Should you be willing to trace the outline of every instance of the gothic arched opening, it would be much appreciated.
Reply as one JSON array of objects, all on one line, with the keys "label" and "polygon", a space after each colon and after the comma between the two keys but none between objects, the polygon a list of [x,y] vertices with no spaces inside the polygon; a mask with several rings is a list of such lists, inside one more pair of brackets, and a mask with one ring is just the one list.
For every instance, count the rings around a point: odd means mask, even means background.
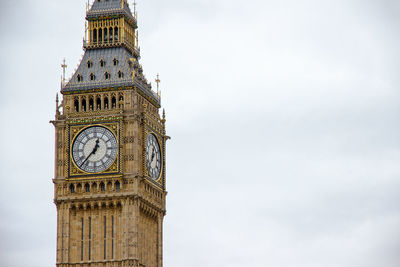
[{"label": "gothic arched opening", "polygon": [[76,185],[72,184],[70,186],[70,193],[75,193],[75,186]]},{"label": "gothic arched opening", "polygon": [[119,31],[117,26],[116,28],[115,26],[114,31],[114,38],[115,42],[118,42],[119,41],[119,37],[117,36],[119,36],[118,31]]},{"label": "gothic arched opening", "polygon": [[97,29],[94,29],[93,32],[93,42],[96,43],[97,43]]},{"label": "gothic arched opening", "polygon": [[112,108],[116,108],[116,98],[114,95],[112,98]]},{"label": "gothic arched opening", "polygon": [[96,102],[96,106],[97,110],[100,110],[101,108],[101,101],[100,97],[97,97]]},{"label": "gothic arched opening", "polygon": [[101,44],[103,40],[103,33],[102,29],[99,29],[99,35],[98,33],[99,37],[99,43]]},{"label": "gothic arched opening", "polygon": [[94,109],[94,99],[92,98],[90,98],[89,103],[89,110],[93,111]]},{"label": "gothic arched opening", "polygon": [[109,102],[108,97],[105,97],[104,100],[104,109],[108,109],[109,105]]},{"label": "gothic arched opening", "polygon": [[76,99],[74,102],[74,108],[76,112],[79,112],[79,101]]},{"label": "gothic arched opening", "polygon": [[90,186],[87,182],[85,185],[85,192],[90,192]]},{"label": "gothic arched opening", "polygon": [[83,99],[82,102],[82,111],[85,111],[83,112],[87,111],[87,106],[86,99]]},{"label": "gothic arched opening", "polygon": [[111,26],[109,29],[109,42],[112,43],[113,41],[113,29]]},{"label": "gothic arched opening", "polygon": [[108,30],[106,27],[104,30],[104,43],[108,43]]}]

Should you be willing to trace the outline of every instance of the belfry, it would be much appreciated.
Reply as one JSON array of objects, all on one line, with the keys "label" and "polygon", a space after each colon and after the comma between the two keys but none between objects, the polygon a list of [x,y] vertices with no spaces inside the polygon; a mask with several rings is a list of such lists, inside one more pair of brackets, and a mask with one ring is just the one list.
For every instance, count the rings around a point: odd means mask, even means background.
[{"label": "belfry", "polygon": [[[158,92],[159,78],[156,79],[157,92],[153,91],[151,84],[146,80],[140,62],[140,50],[138,45],[137,20],[136,12],[132,13],[126,0],[95,0],[87,9],[85,36],[83,44],[84,54],[76,70],[67,82],[64,75],[61,87],[62,101],[57,98],[55,120],[51,122],[55,127],[55,154],[54,199],[57,209],[57,267],[121,267],[125,266],[146,267],[163,267],[163,219],[165,214],[166,188],[165,154],[167,138],[165,128],[165,110],[160,116],[161,98]],[[62,67],[66,69],[65,61]]]}]

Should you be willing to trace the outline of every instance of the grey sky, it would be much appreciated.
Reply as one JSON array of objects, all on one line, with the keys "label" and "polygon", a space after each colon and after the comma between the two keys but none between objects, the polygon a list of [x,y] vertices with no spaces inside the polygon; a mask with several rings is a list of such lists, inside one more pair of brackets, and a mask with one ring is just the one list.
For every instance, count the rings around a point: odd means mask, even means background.
[{"label": "grey sky", "polygon": [[[168,145],[167,172],[168,197],[164,239],[165,267],[195,267],[199,266],[254,267],[276,266],[283,267],[398,267],[400,263],[400,144],[398,123],[400,118],[400,54],[399,50],[400,6],[399,1],[373,0],[309,0],[251,1],[205,0],[166,1],[142,0],[138,3],[142,64],[149,80],[153,80],[157,72],[161,74],[162,100],[166,109],[168,133],[172,138]],[[28,0],[3,2],[0,12],[1,42],[0,59],[0,113],[2,119],[0,169],[0,267],[32,267],[55,266],[56,216],[51,179],[53,174],[54,130],[48,121],[54,117],[55,94],[59,90],[62,58],[66,57],[70,76],[81,58],[85,8],[85,1]]]}]

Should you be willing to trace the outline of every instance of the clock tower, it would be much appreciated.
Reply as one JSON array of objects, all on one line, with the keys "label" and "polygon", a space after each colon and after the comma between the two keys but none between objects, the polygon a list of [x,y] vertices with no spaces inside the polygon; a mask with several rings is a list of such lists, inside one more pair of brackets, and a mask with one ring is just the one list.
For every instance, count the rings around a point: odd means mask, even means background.
[{"label": "clock tower", "polygon": [[163,237],[163,219],[166,211],[165,206],[166,195],[165,186],[165,156],[167,136],[165,130],[165,111],[160,117],[161,99],[159,93],[154,91],[143,74],[138,43],[136,12],[132,13],[126,0],[96,0],[87,8],[85,36],[83,44],[84,54],[71,79],[67,81],[63,78],[61,89],[62,101],[57,98],[55,121],[51,121],[55,128],[55,158],[54,199],[57,209],[57,267],[121,267],[125,266],[146,267],[162,267]]}]

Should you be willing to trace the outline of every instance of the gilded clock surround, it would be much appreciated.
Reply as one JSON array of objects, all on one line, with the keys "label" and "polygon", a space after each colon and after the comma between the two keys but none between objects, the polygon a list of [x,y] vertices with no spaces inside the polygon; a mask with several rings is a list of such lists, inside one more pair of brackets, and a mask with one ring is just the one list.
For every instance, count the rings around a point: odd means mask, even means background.
[{"label": "gilded clock surround", "polygon": [[[142,67],[139,63],[140,51],[138,45],[136,11],[132,14],[126,0],[95,0],[88,10],[86,17],[88,24],[84,46],[85,54],[76,71],[67,82],[63,77],[61,90],[62,100],[56,99],[56,115],[52,123],[55,127],[55,148],[54,199],[57,209],[57,267],[121,267],[125,266],[142,267],[163,267],[163,221],[166,211],[166,142],[169,138],[165,130],[165,111],[160,116],[161,96],[152,90],[151,85],[144,76]],[[117,157],[110,168],[99,173],[88,173],[79,169],[72,157],[72,145],[79,133],[92,126],[106,127],[117,139]],[[145,142],[148,134],[154,134],[160,146],[161,160],[161,171],[159,179],[155,180],[150,177],[145,165]],[[118,26],[118,38],[100,40],[98,34],[96,43],[92,31],[108,29],[110,34],[112,26],[113,35]],[[90,74],[96,75],[96,80],[90,81]],[[157,85],[161,82],[157,76]],[[65,61],[62,66],[65,72]]]},{"label": "gilded clock surround", "polygon": [[[119,135],[120,137],[120,128],[119,123],[110,123],[106,124],[99,124],[81,125],[69,126],[69,136],[70,134],[69,142],[70,146],[69,153],[69,178],[89,175],[98,175],[111,174],[115,174],[119,173],[120,169],[120,140]],[[75,141],[79,134],[85,130],[94,126],[100,126],[105,128],[112,132],[116,138],[117,142],[118,151],[117,152],[117,156],[115,160],[111,166],[105,170],[97,173],[92,173],[86,172],[77,166],[73,158],[73,150],[72,148]]]}]

